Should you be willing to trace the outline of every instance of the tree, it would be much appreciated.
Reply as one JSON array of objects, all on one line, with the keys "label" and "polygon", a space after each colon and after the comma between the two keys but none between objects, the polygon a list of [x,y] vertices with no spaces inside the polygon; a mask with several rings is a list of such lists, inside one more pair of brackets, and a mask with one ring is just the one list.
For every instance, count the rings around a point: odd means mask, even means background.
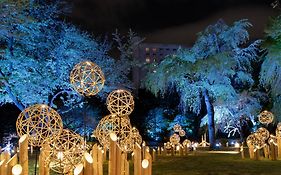
[{"label": "tree", "polygon": [[265,36],[265,41],[263,44],[263,48],[267,49],[267,55],[266,55],[261,67],[260,76],[260,84],[265,90],[268,94],[271,100],[272,105],[268,107],[272,111],[279,121],[281,121],[281,109],[280,111],[281,105],[281,85],[280,87],[281,81],[281,34],[280,30],[281,24],[281,16],[279,16],[271,20],[270,24],[266,30],[265,31],[266,35]]},{"label": "tree", "polygon": [[145,87],[156,95],[163,96],[172,89],[175,88],[180,97],[180,101],[179,106],[184,112],[191,111],[198,114],[201,109],[203,104],[206,106],[208,117],[208,124],[209,140],[212,149],[215,144],[214,104],[227,102],[236,100],[240,90],[247,89],[251,87],[254,83],[251,74],[252,69],[251,62],[255,60],[259,51],[258,48],[260,41],[256,41],[244,48],[241,46],[246,45],[249,38],[247,28],[252,25],[246,20],[241,20],[236,22],[231,26],[226,25],[221,19],[216,24],[208,26],[204,31],[200,33],[197,40],[191,49],[179,49],[177,53],[166,57],[153,72],[148,73],[145,82]]},{"label": "tree", "polygon": [[[256,120],[256,116],[260,113],[261,107],[262,109],[261,103],[263,103],[263,94],[259,92],[243,92],[239,94],[238,93],[238,97],[237,101],[232,101],[221,104],[216,104],[214,107],[214,117],[217,129],[224,133],[226,133],[228,137],[235,137],[239,136],[242,143],[245,137],[247,137],[247,133],[244,132],[254,129],[253,127],[257,126]],[[207,124],[207,115],[202,120],[201,125]]]},{"label": "tree", "polygon": [[158,142],[162,141],[163,137],[164,136],[168,126],[168,121],[165,117],[165,112],[166,110],[162,108],[155,108],[149,111],[144,123],[145,123],[145,126],[144,126],[146,133],[148,137],[149,138],[156,142]]},{"label": "tree", "polygon": [[89,60],[98,64],[102,69],[106,78],[105,86],[98,96],[104,98],[107,93],[116,88],[120,83],[130,87],[130,83],[114,59],[109,56],[108,53],[110,46],[107,41],[97,41],[89,34],[80,30],[74,26],[63,21],[59,20],[60,5],[52,4],[34,1],[31,7],[27,5],[21,5],[10,2],[1,3],[1,16],[5,18],[0,19],[1,28],[0,35],[0,41],[1,45],[0,50],[1,55],[0,70],[0,105],[7,103],[13,103],[21,110],[30,105],[37,103],[44,103],[56,108],[56,99],[61,99],[63,105],[70,106],[74,106],[81,105],[84,100],[73,90],[69,81],[69,75],[74,65],[82,61]]}]

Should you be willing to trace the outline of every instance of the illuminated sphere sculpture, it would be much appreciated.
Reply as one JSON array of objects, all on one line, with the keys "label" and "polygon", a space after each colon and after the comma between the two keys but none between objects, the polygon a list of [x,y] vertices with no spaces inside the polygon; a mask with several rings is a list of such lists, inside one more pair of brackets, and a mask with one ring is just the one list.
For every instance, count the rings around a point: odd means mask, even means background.
[{"label": "illuminated sphere sculpture", "polygon": [[184,130],[180,130],[179,133],[180,136],[183,137],[187,134],[186,133]]},{"label": "illuminated sphere sculpture", "polygon": [[185,139],[182,144],[183,146],[190,147],[191,145],[191,141],[187,139]]},{"label": "illuminated sphere sculpture", "polygon": [[178,132],[182,130],[181,126],[179,124],[175,124],[173,128],[175,132]]},{"label": "illuminated sphere sculpture", "polygon": [[131,130],[132,126],[131,126],[129,116],[119,117],[113,113],[102,118],[97,126],[93,135],[98,139],[99,143],[105,147],[109,147],[110,136],[109,136],[112,132],[116,134],[117,138],[117,142],[122,150],[126,151],[129,143],[130,145],[132,141],[131,138]]},{"label": "illuminated sphere sculpture", "polygon": [[29,141],[29,145],[34,146],[38,146],[40,147],[45,143],[51,139],[55,137],[61,133],[63,128],[63,124],[60,115],[53,109],[46,105],[42,104],[36,104],[25,109],[20,113],[16,123],[17,134],[18,134],[20,138],[22,135],[27,134],[29,138],[28,141]]},{"label": "illuminated sphere sculpture", "polygon": [[178,134],[173,134],[170,138],[170,142],[174,145],[176,145],[180,142],[180,138]]},{"label": "illuminated sphere sculpture", "polygon": [[262,111],[258,116],[258,120],[259,118],[260,123],[264,124],[268,124],[272,123],[274,119],[274,115],[270,112],[265,110],[266,111]]},{"label": "illuminated sphere sculpture", "polygon": [[260,149],[264,147],[266,145],[264,140],[260,138],[260,136],[256,133],[249,135],[246,140],[247,145],[248,147],[252,146],[256,149]]},{"label": "illuminated sphere sculpture", "polygon": [[51,150],[50,156],[49,159],[49,165],[52,170],[58,173],[65,174],[74,169],[75,168],[74,166],[80,163],[81,163],[84,151],[85,151],[85,147],[83,139],[80,135],[66,129],[64,129],[62,133],[50,144]]},{"label": "illuminated sphere sculpture", "polygon": [[172,144],[171,142],[167,142],[165,145],[165,148],[169,150],[170,149],[171,149],[173,145]]},{"label": "illuminated sphere sculpture", "polygon": [[140,134],[139,133],[138,129],[134,127],[132,127],[131,131],[131,135],[132,143],[136,143],[140,145],[141,145],[142,141],[142,138]]},{"label": "illuminated sphere sculpture", "polygon": [[269,131],[265,128],[262,127],[260,128],[256,131],[256,133],[259,138],[259,139],[266,140],[268,139],[270,135]]},{"label": "illuminated sphere sculpture", "polygon": [[121,89],[120,89],[112,91],[109,95],[108,95],[106,103],[107,103],[107,108],[110,112],[111,114],[115,114],[119,116],[123,116],[130,115],[134,109],[134,101],[133,97],[129,91]]},{"label": "illuminated sphere sculpture", "polygon": [[70,82],[78,93],[84,96],[90,96],[95,95],[102,89],[104,85],[105,79],[104,75],[100,67],[94,63],[89,61],[87,61],[76,64],[70,74]]}]

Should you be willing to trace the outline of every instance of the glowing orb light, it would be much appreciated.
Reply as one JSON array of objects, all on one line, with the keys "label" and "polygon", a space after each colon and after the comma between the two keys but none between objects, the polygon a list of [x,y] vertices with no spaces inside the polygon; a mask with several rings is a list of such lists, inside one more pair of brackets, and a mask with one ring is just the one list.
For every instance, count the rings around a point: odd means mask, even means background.
[{"label": "glowing orb light", "polygon": [[168,142],[165,144],[165,148],[169,150],[170,149],[171,149],[173,145],[171,144],[173,143]]},{"label": "glowing orb light", "polygon": [[25,109],[20,113],[16,123],[16,125],[17,133],[20,137],[27,133],[29,144],[29,145],[34,146],[42,146],[46,141],[51,139],[55,137],[61,133],[62,132],[63,124],[60,115],[53,109],[46,105],[42,104],[36,104]]},{"label": "glowing orb light", "polygon": [[12,174],[15,175],[20,175],[22,172],[22,166],[19,164],[15,164],[17,165],[13,166],[12,170]]},{"label": "glowing orb light", "polygon": [[259,138],[263,140],[267,140],[268,139],[270,135],[269,131],[265,128],[261,127],[262,128],[259,128],[256,132]]},{"label": "glowing orb light", "polygon": [[56,138],[54,140],[50,145],[51,149],[50,155],[48,159],[50,163],[50,168],[54,171],[58,173],[65,174],[69,172],[70,170],[74,169],[74,166],[80,163],[81,163],[85,147],[83,139],[80,135],[66,129],[64,129],[62,133]]},{"label": "glowing orb light", "polygon": [[280,121],[277,125],[276,131],[276,135],[279,136],[281,136],[281,123]]},{"label": "glowing orb light", "polygon": [[95,95],[102,89],[104,85],[105,79],[104,75],[100,67],[94,63],[90,61],[87,61],[76,64],[70,74],[70,82],[73,86],[74,89],[80,94],[86,96],[90,96]]},{"label": "glowing orb light", "polygon": [[170,138],[170,142],[174,145],[176,145],[180,142],[180,138],[178,134],[173,134]]},{"label": "glowing orb light", "polygon": [[180,130],[179,133],[180,136],[183,137],[187,134],[186,133],[184,130]]},{"label": "glowing orb light", "polygon": [[118,116],[114,114],[110,114],[110,115],[103,117],[96,128],[94,134],[97,139],[98,139],[99,143],[105,147],[109,148],[109,143],[110,135],[111,133],[115,133],[117,137],[117,142],[123,151],[127,151],[128,145],[132,143],[131,136],[131,128],[130,120],[127,116],[119,117]]},{"label": "glowing orb light", "polygon": [[108,95],[106,103],[107,103],[107,108],[110,112],[111,114],[115,114],[119,116],[126,116],[131,114],[134,108],[134,101],[133,97],[129,91],[121,89],[119,89],[114,91],[113,91]]},{"label": "glowing orb light", "polygon": [[268,124],[272,123],[274,119],[274,115],[270,112],[265,110],[266,111],[262,111],[258,116],[258,120],[259,118],[260,123],[264,124]]},{"label": "glowing orb light", "polygon": [[178,132],[182,130],[181,126],[179,124],[175,124],[173,128],[175,132]]},{"label": "glowing orb light", "polygon": [[252,146],[256,149],[260,149],[264,147],[266,145],[264,140],[262,139],[261,138],[257,133],[256,133],[249,135],[246,140],[247,145],[248,147]]},{"label": "glowing orb light", "polygon": [[142,163],[142,168],[146,169],[146,167],[147,169],[149,165],[149,161],[147,159],[143,159],[141,165]]},{"label": "glowing orb light", "polygon": [[182,144],[183,146],[190,147],[191,145],[191,141],[187,139],[185,139]]}]

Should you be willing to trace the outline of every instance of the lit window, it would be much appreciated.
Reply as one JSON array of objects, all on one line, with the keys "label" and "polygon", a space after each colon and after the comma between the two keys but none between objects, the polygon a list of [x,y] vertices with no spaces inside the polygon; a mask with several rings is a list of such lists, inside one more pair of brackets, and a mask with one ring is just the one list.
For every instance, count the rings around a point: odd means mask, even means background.
[{"label": "lit window", "polygon": [[150,58],[148,56],[146,59],[146,63],[149,63],[150,62]]},{"label": "lit window", "polygon": [[145,51],[148,52],[149,52],[149,48],[145,48]]},{"label": "lit window", "polygon": [[152,52],[156,52],[157,49],[155,48],[151,49],[154,51]]}]

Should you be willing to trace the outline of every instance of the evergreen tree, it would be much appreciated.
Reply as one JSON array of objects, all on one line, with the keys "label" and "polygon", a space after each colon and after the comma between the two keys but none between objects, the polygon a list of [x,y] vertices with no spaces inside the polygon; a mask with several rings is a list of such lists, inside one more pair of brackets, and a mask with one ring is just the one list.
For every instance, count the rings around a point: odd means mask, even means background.
[{"label": "evergreen tree", "polygon": [[0,105],[7,103],[13,103],[21,110],[30,105],[37,103],[44,103],[56,108],[55,100],[60,99],[67,106],[81,105],[82,99],[72,88],[69,82],[69,75],[74,65],[82,61],[89,60],[98,64],[102,69],[106,78],[105,88],[97,95],[104,98],[105,94],[118,87],[117,85],[122,84],[126,87],[131,84],[120,67],[113,58],[108,55],[108,50],[111,48],[107,41],[97,41],[89,34],[80,30],[74,26],[63,21],[59,20],[61,8],[59,1],[51,4],[44,1],[32,1],[28,2],[22,1],[22,3],[6,1],[1,1],[0,6],[1,10],[0,15],[0,46],[0,93]]},{"label": "evergreen tree", "polygon": [[265,38],[265,42],[263,43],[263,47],[268,50],[267,51],[268,53],[265,57],[264,61],[263,61],[260,73],[260,85],[265,88],[265,90],[268,94],[271,100],[271,107],[268,107],[274,114],[277,117],[278,121],[281,121],[281,109],[280,111],[281,105],[281,29],[280,31],[281,25],[281,16],[279,16],[271,20],[270,24],[266,30],[265,31],[266,35]]},{"label": "evergreen tree", "polygon": [[255,60],[259,51],[258,48],[260,41],[256,41],[246,47],[241,47],[246,45],[249,38],[247,30],[251,25],[247,20],[241,20],[236,22],[231,26],[226,25],[221,19],[216,24],[208,26],[204,31],[200,33],[197,40],[191,49],[179,49],[175,55],[168,56],[152,71],[148,74],[144,83],[146,88],[156,95],[164,95],[175,87],[180,97],[180,107],[184,112],[191,111],[198,114],[202,107],[202,99],[206,106],[208,117],[209,142],[211,143],[211,149],[215,144],[214,104],[227,102],[237,100],[239,92],[244,89],[250,88],[254,83],[251,73],[252,69],[251,62]]}]

